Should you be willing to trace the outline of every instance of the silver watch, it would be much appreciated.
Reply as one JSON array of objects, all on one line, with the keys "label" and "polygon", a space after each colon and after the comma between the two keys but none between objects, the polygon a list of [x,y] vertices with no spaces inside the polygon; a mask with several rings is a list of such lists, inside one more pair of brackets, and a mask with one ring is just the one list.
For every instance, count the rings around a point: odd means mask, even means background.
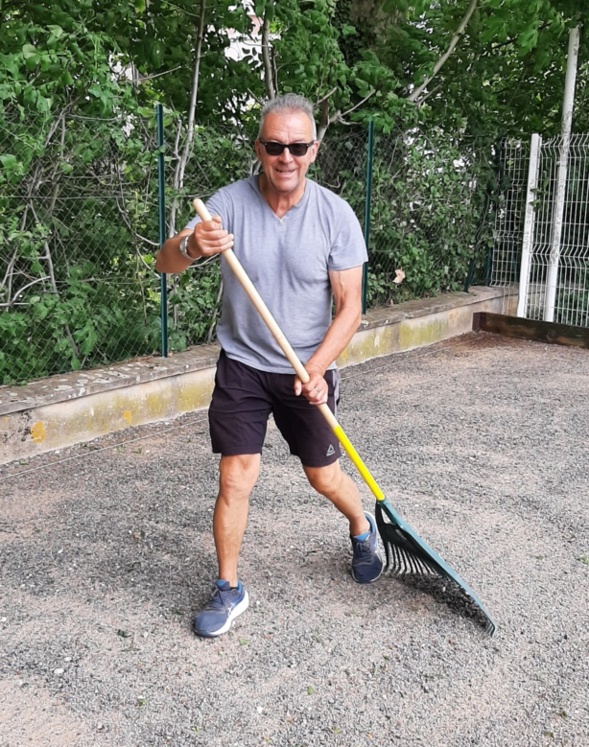
[{"label": "silver watch", "polygon": [[190,235],[188,234],[183,237],[179,245],[179,250],[181,255],[192,262],[194,262],[196,258],[192,257],[188,252],[187,244],[188,246],[188,240]]}]

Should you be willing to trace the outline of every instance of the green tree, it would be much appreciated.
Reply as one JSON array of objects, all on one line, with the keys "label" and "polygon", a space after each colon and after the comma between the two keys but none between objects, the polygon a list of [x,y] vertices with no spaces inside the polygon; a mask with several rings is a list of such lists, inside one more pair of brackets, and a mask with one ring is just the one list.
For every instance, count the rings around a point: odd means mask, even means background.
[{"label": "green tree", "polygon": [[[7,343],[0,354],[0,381],[7,382],[27,370],[30,376],[69,370],[155,350],[158,332],[146,317],[146,309],[158,300],[150,295],[153,275],[150,256],[145,254],[143,236],[152,232],[150,206],[143,203],[141,190],[150,159],[145,147],[141,102],[150,102],[150,89],[135,90],[127,78],[123,56],[105,30],[95,29],[91,2],[64,2],[49,9],[41,5],[3,6],[0,30],[0,214],[0,334]],[[134,194],[127,191],[130,183],[138,187]]]},{"label": "green tree", "polygon": [[[395,77],[394,93],[416,105],[422,121],[466,134],[521,135],[536,131],[555,133],[559,129],[567,46],[567,32],[570,27],[588,21],[588,9],[581,10],[578,3],[543,0],[528,2],[521,0],[457,0],[445,3],[406,2],[402,0],[382,0],[378,2],[350,2],[350,17],[362,41],[351,50],[348,57],[350,63],[361,58],[369,50]],[[585,116],[577,106],[580,118]]]}]

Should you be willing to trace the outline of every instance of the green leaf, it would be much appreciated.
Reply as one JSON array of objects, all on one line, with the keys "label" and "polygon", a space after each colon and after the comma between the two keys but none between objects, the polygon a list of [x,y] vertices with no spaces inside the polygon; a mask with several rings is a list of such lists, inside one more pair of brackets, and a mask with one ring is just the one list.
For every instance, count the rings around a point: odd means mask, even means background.
[{"label": "green leaf", "polygon": [[22,48],[22,54],[24,59],[27,60],[33,58],[37,59],[38,55],[38,51],[33,45],[29,44],[24,44]]},{"label": "green leaf", "polygon": [[19,162],[15,156],[10,154],[0,155],[0,162],[6,170],[14,170],[17,166]]},{"label": "green leaf", "polygon": [[61,26],[49,24],[47,27],[51,33],[51,36],[56,38],[57,39],[61,38],[63,37],[65,32]]}]

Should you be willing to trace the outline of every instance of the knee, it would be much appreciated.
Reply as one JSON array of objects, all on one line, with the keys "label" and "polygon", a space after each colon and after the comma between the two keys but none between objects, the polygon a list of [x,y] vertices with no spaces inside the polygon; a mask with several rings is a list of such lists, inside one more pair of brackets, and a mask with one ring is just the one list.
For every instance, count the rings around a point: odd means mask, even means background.
[{"label": "knee", "polygon": [[320,494],[330,499],[334,496],[338,495],[340,491],[344,474],[341,470],[338,461],[335,464],[319,468],[305,468],[306,475],[312,487]]},{"label": "knee", "polygon": [[222,457],[220,464],[219,480],[220,486],[220,494],[224,496],[228,499],[248,498],[258,478],[259,472],[259,455],[247,455],[241,456]]}]

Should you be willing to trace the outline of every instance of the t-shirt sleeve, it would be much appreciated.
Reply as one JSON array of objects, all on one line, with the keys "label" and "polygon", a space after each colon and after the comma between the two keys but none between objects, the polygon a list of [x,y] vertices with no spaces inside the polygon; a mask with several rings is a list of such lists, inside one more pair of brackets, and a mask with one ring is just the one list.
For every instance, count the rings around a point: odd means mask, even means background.
[{"label": "t-shirt sleeve", "polygon": [[343,200],[339,198],[334,223],[334,231],[328,263],[329,270],[339,271],[353,268],[364,264],[368,259],[366,246],[362,230],[357,217],[349,204]]}]

